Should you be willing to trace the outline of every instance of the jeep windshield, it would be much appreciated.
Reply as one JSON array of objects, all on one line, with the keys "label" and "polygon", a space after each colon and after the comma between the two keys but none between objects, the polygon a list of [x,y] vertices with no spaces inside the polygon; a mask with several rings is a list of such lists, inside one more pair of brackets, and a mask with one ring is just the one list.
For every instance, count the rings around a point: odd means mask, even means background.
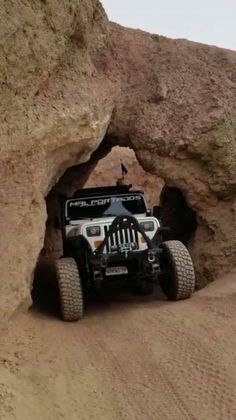
[{"label": "jeep windshield", "polygon": [[73,199],[66,201],[66,218],[71,221],[81,219],[89,219],[107,217],[112,217],[120,215],[131,215],[144,214],[146,211],[146,206],[142,195],[132,194],[125,194],[127,195],[115,196],[104,196],[88,198]]}]

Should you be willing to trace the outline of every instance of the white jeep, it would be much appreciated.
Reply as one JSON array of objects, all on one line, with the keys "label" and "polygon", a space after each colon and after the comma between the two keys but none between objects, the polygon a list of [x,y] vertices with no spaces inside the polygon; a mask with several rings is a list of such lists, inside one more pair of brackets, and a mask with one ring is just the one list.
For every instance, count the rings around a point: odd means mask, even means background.
[{"label": "white jeep", "polygon": [[62,318],[66,321],[78,320],[83,317],[85,292],[91,289],[101,289],[104,284],[117,281],[127,283],[133,286],[136,291],[142,294],[152,293],[155,285],[159,279],[163,291],[168,299],[176,300],[188,298],[193,293],[195,285],[195,276],[192,261],[187,248],[179,241],[172,241],[162,242],[162,232],[165,228],[161,227],[158,219],[151,214],[151,210],[147,208],[143,193],[139,191],[132,191],[130,186],[121,185],[121,186],[84,189],[77,190],[73,197],[61,199],[61,228],[63,240],[63,257],[56,261],[56,268],[60,297]]}]

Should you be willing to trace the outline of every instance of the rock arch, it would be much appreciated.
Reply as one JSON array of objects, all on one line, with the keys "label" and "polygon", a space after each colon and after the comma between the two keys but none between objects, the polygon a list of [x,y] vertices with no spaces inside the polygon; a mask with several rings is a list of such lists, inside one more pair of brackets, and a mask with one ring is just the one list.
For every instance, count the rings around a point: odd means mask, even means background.
[{"label": "rock arch", "polygon": [[181,40],[172,40],[159,36],[124,28],[109,23],[101,5],[98,0],[63,2],[63,6],[56,1],[47,3],[38,0],[32,5],[19,1],[16,6],[8,1],[3,12],[3,46],[0,51],[1,97],[0,109],[1,127],[1,247],[0,316],[7,316],[21,304],[28,301],[31,280],[36,261],[43,242],[46,218],[46,210],[44,198],[67,169],[87,162],[105,138],[108,145],[131,146],[144,170],[162,177],[167,185],[181,190],[189,206],[196,212],[198,225],[192,247],[192,253],[203,285],[235,265],[236,245],[235,199],[236,195],[236,151],[235,142],[236,125],[235,106],[236,56],[235,52]]}]

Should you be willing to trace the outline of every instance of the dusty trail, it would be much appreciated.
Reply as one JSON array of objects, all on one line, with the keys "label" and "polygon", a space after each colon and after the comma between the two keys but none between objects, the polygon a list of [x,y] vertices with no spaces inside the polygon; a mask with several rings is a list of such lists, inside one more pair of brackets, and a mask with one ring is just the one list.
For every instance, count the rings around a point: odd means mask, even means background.
[{"label": "dusty trail", "polygon": [[236,272],[212,284],[194,296],[191,300],[175,303],[162,301],[128,298],[96,305],[89,307],[85,318],[81,323],[66,324],[49,315],[35,311],[15,316],[2,334],[0,352],[0,418],[5,420],[49,420],[66,419],[70,420],[157,419],[236,420]]}]

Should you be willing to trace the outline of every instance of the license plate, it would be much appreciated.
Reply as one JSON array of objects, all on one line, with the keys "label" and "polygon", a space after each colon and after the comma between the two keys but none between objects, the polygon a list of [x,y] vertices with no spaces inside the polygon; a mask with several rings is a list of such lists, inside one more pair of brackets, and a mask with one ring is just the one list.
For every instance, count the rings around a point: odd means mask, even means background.
[{"label": "license plate", "polygon": [[123,275],[128,273],[128,271],[127,267],[121,266],[117,266],[115,267],[107,267],[106,270],[106,275],[108,276],[119,275]]}]

